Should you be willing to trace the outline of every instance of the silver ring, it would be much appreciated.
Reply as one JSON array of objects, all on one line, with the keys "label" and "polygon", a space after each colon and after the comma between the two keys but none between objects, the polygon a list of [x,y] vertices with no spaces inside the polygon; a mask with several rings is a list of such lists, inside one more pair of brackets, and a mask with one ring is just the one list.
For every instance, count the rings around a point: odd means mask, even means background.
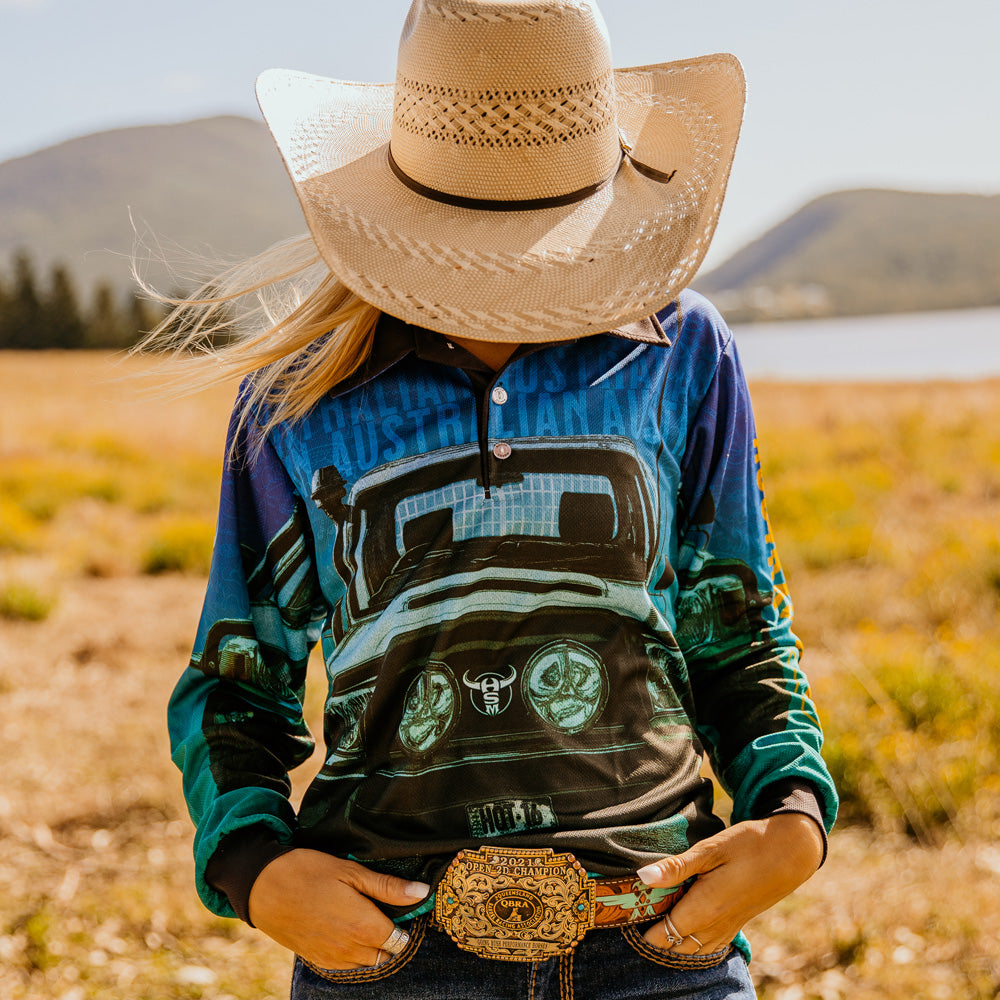
[{"label": "silver ring", "polygon": [[675,947],[684,940],[684,935],[681,935],[668,915],[664,915],[662,920],[669,948]]},{"label": "silver ring", "polygon": [[391,955],[397,955],[404,949],[409,939],[409,935],[400,928],[396,927],[392,932],[380,946],[380,951],[384,951]]},{"label": "silver ring", "polygon": [[695,942],[698,946],[699,951],[703,950],[705,946],[703,944],[694,934],[689,934],[685,936]]},{"label": "silver ring", "polygon": [[380,966],[383,962],[388,960],[388,955],[384,956],[381,949],[377,951],[376,960],[373,967]]}]

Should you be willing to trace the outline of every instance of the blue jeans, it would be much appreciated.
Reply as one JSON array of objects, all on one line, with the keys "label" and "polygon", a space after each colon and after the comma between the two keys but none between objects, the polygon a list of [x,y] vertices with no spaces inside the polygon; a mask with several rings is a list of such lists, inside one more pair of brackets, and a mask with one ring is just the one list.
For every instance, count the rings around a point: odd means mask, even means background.
[{"label": "blue jeans", "polygon": [[380,966],[343,972],[318,970],[297,959],[292,980],[291,1000],[752,1000],[756,996],[744,958],[735,948],[695,961],[647,945],[638,926],[590,931],[571,956],[536,963],[506,962],[484,959],[459,949],[428,917],[419,917],[410,928],[410,940],[403,952]]}]

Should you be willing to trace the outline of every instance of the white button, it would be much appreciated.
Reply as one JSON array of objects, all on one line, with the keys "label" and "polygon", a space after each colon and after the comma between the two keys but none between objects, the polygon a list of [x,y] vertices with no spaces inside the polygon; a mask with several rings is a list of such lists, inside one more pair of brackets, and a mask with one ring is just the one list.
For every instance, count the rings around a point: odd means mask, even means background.
[{"label": "white button", "polygon": [[493,451],[494,456],[499,460],[505,460],[509,458],[513,450],[508,442],[499,442],[494,446]]},{"label": "white button", "polygon": [[496,386],[492,391],[491,397],[493,402],[498,405],[502,405],[506,403],[509,397],[507,391],[501,386]]}]

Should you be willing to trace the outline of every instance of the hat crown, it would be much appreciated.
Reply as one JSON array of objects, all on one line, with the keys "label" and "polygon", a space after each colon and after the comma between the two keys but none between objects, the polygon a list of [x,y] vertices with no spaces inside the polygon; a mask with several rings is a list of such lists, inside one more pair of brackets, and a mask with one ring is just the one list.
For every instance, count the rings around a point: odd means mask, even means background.
[{"label": "hat crown", "polygon": [[601,182],[615,169],[620,157],[613,68],[607,30],[596,5],[575,0],[413,0],[400,41],[391,136],[392,156],[404,173],[423,186],[452,196],[503,201],[558,197]]}]

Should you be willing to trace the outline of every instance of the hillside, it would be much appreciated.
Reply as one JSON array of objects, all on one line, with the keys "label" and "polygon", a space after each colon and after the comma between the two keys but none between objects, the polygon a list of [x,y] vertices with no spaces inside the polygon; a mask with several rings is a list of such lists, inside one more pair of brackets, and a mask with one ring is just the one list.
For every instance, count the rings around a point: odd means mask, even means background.
[{"label": "hillside", "polygon": [[218,117],[174,125],[127,128],[77,138],[27,156],[0,163],[0,271],[17,248],[26,248],[42,270],[56,260],[66,264],[82,289],[102,277],[121,287],[128,285],[128,258],[133,248],[130,208],[140,232],[185,249],[243,255],[305,229],[286,173],[264,125],[244,117]]},{"label": "hillside", "polygon": [[855,190],[835,193],[818,198],[732,256],[717,269],[695,280],[695,287],[712,297],[731,320],[884,313],[1000,304],[1000,196],[916,193],[882,190]]},{"label": "hillside", "polygon": [[[264,125],[247,118],[219,117],[172,125],[129,128],[88,135],[0,165],[0,279],[8,273],[12,252],[25,247],[42,272],[55,262],[65,263],[82,291],[103,277],[123,289],[130,286],[128,263],[134,240],[129,210],[146,242],[157,240],[183,264],[187,251],[240,257],[305,229],[289,180]],[[856,189],[827,195],[810,203],[693,284],[712,297],[732,321],[815,315],[844,315],[1000,304],[1000,196],[929,194]],[[155,266],[148,273],[159,286],[172,289],[175,280]]]}]

